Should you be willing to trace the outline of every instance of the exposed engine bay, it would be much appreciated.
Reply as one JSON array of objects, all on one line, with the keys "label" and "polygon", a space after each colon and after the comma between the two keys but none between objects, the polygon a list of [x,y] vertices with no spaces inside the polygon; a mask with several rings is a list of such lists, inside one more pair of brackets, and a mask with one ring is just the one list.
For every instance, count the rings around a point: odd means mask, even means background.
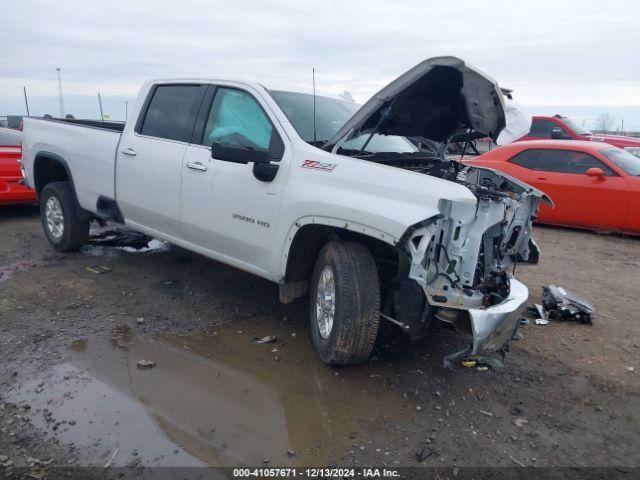
[{"label": "exposed engine bay", "polygon": [[[441,199],[438,206],[440,214],[411,227],[398,243],[408,258],[408,278],[415,281],[423,290],[426,299],[421,316],[423,323],[430,316],[474,334],[474,355],[488,348],[487,338],[501,329],[495,326],[483,337],[477,333],[483,326],[474,322],[473,311],[483,314],[509,301],[514,284],[521,290],[521,284],[512,277],[517,262],[537,263],[539,252],[531,236],[531,225],[541,200],[551,201],[542,192],[509,176],[493,170],[470,166],[417,152],[406,154],[384,153],[365,156],[361,158],[440,178],[466,186],[477,197],[477,204]],[[492,348],[499,349],[511,338],[508,330]],[[420,335],[420,329],[414,328],[416,335]]]},{"label": "exposed engine bay", "polygon": [[463,308],[494,305],[505,299],[509,293],[508,270],[518,262],[537,262],[539,253],[531,236],[531,223],[535,217],[540,200],[551,201],[540,191],[500,172],[489,169],[474,167],[418,152],[406,154],[389,153],[369,155],[363,158],[440,178],[466,186],[478,199],[477,205],[472,206],[442,199],[439,206],[442,217],[427,220],[428,225],[416,227],[407,241],[413,261],[413,272],[420,281],[430,285],[430,302]]}]

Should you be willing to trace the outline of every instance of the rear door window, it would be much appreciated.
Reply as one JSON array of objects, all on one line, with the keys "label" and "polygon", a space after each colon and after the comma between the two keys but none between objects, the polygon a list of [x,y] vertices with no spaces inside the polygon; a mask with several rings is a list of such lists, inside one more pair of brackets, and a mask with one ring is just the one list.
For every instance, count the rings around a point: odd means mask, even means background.
[{"label": "rear door window", "polygon": [[586,174],[587,170],[594,167],[601,168],[606,176],[618,176],[615,172],[601,161],[586,153],[582,152],[566,150],[541,150],[535,169],[541,171],[575,174]]},{"label": "rear door window", "polygon": [[184,142],[190,142],[196,118],[206,87],[205,85],[187,84],[183,85],[158,85],[155,89],[149,102],[143,122],[138,131],[142,135],[155,137]]},{"label": "rear door window", "polygon": [[551,138],[551,132],[553,128],[561,128],[551,121],[547,120],[536,120],[534,119],[528,136],[544,138]]}]

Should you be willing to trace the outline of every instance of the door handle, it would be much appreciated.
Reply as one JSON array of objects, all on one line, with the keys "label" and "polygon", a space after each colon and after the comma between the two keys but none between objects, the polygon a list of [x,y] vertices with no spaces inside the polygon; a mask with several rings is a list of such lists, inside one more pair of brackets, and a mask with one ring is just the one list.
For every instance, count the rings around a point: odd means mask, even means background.
[{"label": "door handle", "polygon": [[537,180],[547,180],[547,177],[537,177]]},{"label": "door handle", "polygon": [[131,148],[126,148],[122,150],[121,149],[121,153],[125,155],[131,156],[135,156],[138,154]]},{"label": "door handle", "polygon": [[207,166],[203,164],[200,162],[190,162],[186,163],[187,168],[200,171],[207,171]]}]

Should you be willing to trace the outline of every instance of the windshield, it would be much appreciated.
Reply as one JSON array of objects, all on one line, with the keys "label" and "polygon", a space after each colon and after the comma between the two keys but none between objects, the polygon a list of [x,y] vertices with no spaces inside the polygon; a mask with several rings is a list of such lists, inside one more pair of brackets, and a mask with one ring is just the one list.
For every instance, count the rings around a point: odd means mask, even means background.
[{"label": "windshield", "polygon": [[[357,153],[362,150],[362,154],[373,153],[399,153],[418,152],[419,150],[416,146],[404,137],[396,136],[389,136],[376,134],[367,142],[371,134],[364,134],[348,141],[343,141],[338,143],[338,151],[348,151]],[[366,144],[366,148],[363,150],[361,149]]]},{"label": "windshield", "polygon": [[[300,137],[307,142],[313,144],[314,140],[313,103],[313,95],[282,91],[270,91],[271,95],[287,117]],[[351,101],[321,96],[316,96],[316,136],[318,144],[322,144],[335,134],[344,123],[359,109],[359,105]],[[388,136],[376,134],[367,145],[364,153],[397,152],[395,153],[415,152],[419,149],[405,138],[397,136]],[[363,135],[346,142],[342,142],[339,147],[344,150],[359,151],[365,143],[369,135]]]},{"label": "windshield", "polygon": [[630,176],[640,176],[640,160],[639,158],[624,150],[616,148],[611,148],[599,151],[612,162]]},{"label": "windshield", "polygon": [[588,136],[593,134],[592,132],[585,129],[580,126],[574,121],[571,119],[566,117],[562,117],[562,121],[577,134],[580,135],[584,135]]}]

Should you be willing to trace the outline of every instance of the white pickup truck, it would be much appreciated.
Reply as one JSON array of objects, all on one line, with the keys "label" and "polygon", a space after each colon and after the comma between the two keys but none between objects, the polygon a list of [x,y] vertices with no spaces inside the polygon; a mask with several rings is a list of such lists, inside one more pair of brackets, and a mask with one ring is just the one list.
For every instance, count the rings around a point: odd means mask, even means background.
[{"label": "white pickup truck", "polygon": [[311,336],[320,358],[327,364],[355,364],[368,360],[377,336],[380,319],[390,320],[414,338],[427,335],[434,318],[470,333],[470,343],[451,358],[482,356],[505,350],[519,324],[519,314],[529,294],[526,287],[512,277],[515,262],[536,259],[539,254],[529,234],[543,193],[504,174],[444,159],[447,140],[460,131],[473,131],[495,139],[505,126],[504,100],[497,82],[456,57],[438,57],[424,61],[389,84],[361,107],[345,98],[269,90],[258,83],[211,79],[150,81],[141,88],[131,120],[125,123],[32,118],[24,119],[23,176],[39,196],[43,229],[52,246],[61,251],[79,249],[88,239],[90,221],[114,221],[278,283],[283,303],[308,295]]}]

